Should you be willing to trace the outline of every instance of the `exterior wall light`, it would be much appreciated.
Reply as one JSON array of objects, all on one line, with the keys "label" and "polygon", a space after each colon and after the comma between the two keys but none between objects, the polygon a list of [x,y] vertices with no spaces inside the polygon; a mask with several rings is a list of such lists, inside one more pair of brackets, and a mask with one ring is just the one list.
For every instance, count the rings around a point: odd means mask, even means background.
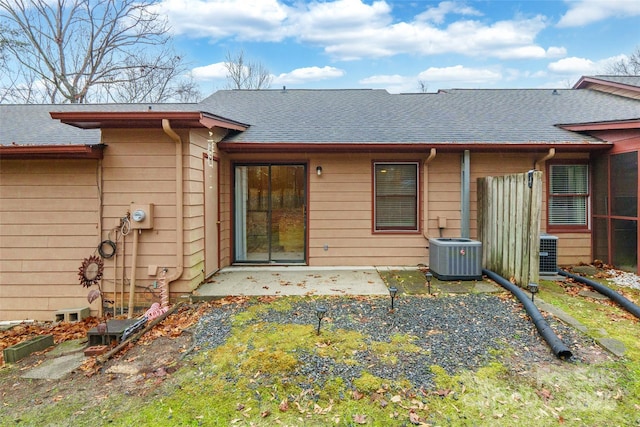
[{"label": "exterior wall light", "polygon": [[393,286],[392,285],[389,289],[389,291],[391,299],[391,310],[394,310],[394,300],[396,296],[398,291],[397,287]]},{"label": "exterior wall light", "polygon": [[534,302],[534,296],[539,290],[538,284],[534,283],[530,283],[528,286],[528,288],[531,293],[531,301]]},{"label": "exterior wall light", "polygon": [[318,321],[317,332],[318,336],[320,332],[321,321],[322,319],[325,315],[327,311],[327,308],[323,306],[318,306],[316,309],[316,314]]},{"label": "exterior wall light", "polygon": [[317,176],[321,176],[323,171],[322,166],[317,166],[316,168],[316,172]]},{"label": "exterior wall light", "polygon": [[426,272],[425,275],[426,281],[427,279],[428,289],[428,293],[431,294],[431,281],[433,277],[433,274],[430,272]]}]

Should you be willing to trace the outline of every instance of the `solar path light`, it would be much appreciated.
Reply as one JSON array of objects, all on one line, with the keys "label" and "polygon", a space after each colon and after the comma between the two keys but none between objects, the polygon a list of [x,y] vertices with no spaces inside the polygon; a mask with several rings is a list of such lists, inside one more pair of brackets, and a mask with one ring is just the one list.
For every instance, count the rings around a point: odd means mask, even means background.
[{"label": "solar path light", "polygon": [[316,314],[318,321],[317,333],[319,336],[320,330],[321,322],[327,311],[327,308],[323,306],[318,306],[316,309]]},{"label": "solar path light", "polygon": [[426,272],[425,275],[427,281],[428,289],[428,293],[431,294],[431,281],[433,277],[433,274],[430,272]]},{"label": "solar path light", "polygon": [[394,300],[396,296],[398,291],[397,287],[393,286],[392,285],[389,289],[389,291],[391,299],[391,310],[395,309],[394,308]]},{"label": "solar path light", "polygon": [[534,295],[539,292],[539,289],[538,284],[534,283],[530,283],[528,286],[528,288],[531,293],[531,301],[534,302]]}]

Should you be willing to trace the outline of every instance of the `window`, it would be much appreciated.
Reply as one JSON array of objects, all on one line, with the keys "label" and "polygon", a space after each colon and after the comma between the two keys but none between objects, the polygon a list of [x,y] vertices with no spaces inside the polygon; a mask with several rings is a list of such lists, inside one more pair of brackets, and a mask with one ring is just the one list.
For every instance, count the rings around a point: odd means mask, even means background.
[{"label": "window", "polygon": [[588,224],[588,202],[589,194],[588,165],[584,164],[553,164],[549,166],[549,190],[548,213],[548,224],[552,227],[586,228]]},{"label": "window", "polygon": [[374,167],[374,217],[375,231],[418,231],[418,181],[419,163],[389,163],[375,162]]}]

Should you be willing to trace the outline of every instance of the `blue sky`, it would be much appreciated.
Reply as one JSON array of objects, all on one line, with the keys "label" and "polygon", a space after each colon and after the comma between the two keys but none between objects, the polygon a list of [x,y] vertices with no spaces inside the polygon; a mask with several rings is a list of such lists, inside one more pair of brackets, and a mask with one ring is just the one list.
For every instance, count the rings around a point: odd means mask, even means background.
[{"label": "blue sky", "polygon": [[263,64],[274,76],[272,88],[381,88],[394,93],[419,91],[419,81],[425,82],[429,92],[449,88],[569,88],[580,76],[605,73],[608,64],[632,53],[640,44],[640,0],[515,1],[333,0],[320,1],[286,0],[163,0],[156,6],[169,20],[177,50],[183,53],[204,94],[226,88],[224,61],[228,52],[234,53],[244,50],[245,58]]}]

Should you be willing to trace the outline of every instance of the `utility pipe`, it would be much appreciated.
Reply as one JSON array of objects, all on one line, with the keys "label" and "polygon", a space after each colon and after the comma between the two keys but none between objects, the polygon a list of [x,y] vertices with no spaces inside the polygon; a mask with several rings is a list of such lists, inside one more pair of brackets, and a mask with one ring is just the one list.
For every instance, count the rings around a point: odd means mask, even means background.
[{"label": "utility pipe", "polygon": [[[96,167],[96,178],[98,194],[98,216],[97,220],[98,224],[97,226],[98,234],[99,241],[102,241],[103,213],[103,178],[102,159],[98,159]],[[102,292],[102,288],[105,280],[101,279],[102,282],[100,288],[101,295],[100,298],[100,304],[98,312],[98,315],[100,318],[104,316],[104,293]],[[114,276],[114,296],[115,294],[115,278]]]},{"label": "utility pipe", "polygon": [[429,237],[428,233],[429,227],[429,202],[428,204],[429,183],[428,176],[429,172],[427,166],[436,156],[436,149],[431,147],[429,156],[425,159],[424,164],[424,190],[423,194],[424,218],[425,227],[424,228],[423,235],[427,240]]},{"label": "utility pipe", "polygon": [[623,308],[638,318],[640,318],[640,307],[610,288],[592,280],[567,272],[561,269],[558,269],[558,274],[565,276],[587,285],[596,291],[606,296],[615,302]]},{"label": "utility pipe", "polygon": [[130,293],[129,298],[128,313],[127,318],[130,319],[132,318],[134,313],[135,297],[136,276],[137,264],[138,247],[140,230],[134,230],[133,237],[132,261],[131,268],[131,278],[129,288]]},{"label": "utility pipe", "polygon": [[555,148],[550,148],[547,154],[542,158],[534,161],[533,169],[535,170],[539,170],[538,165],[548,160],[553,158],[555,156],[556,152]]},{"label": "utility pipe", "polygon": [[464,150],[461,160],[461,233],[461,237],[466,238],[470,238],[470,178],[471,174],[470,169],[471,168],[470,161],[470,150]]},{"label": "utility pipe", "polygon": [[561,359],[565,360],[572,357],[572,353],[569,349],[557,336],[550,327],[536,306],[521,289],[496,273],[483,268],[482,273],[512,293],[523,305],[543,339],[547,342],[556,356]]},{"label": "utility pipe", "polygon": [[176,190],[176,271],[171,275],[166,277],[166,293],[170,296],[170,283],[178,279],[182,276],[184,268],[184,200],[183,177],[183,156],[182,139],[171,127],[169,119],[162,119],[162,126],[164,131],[175,143]]}]

